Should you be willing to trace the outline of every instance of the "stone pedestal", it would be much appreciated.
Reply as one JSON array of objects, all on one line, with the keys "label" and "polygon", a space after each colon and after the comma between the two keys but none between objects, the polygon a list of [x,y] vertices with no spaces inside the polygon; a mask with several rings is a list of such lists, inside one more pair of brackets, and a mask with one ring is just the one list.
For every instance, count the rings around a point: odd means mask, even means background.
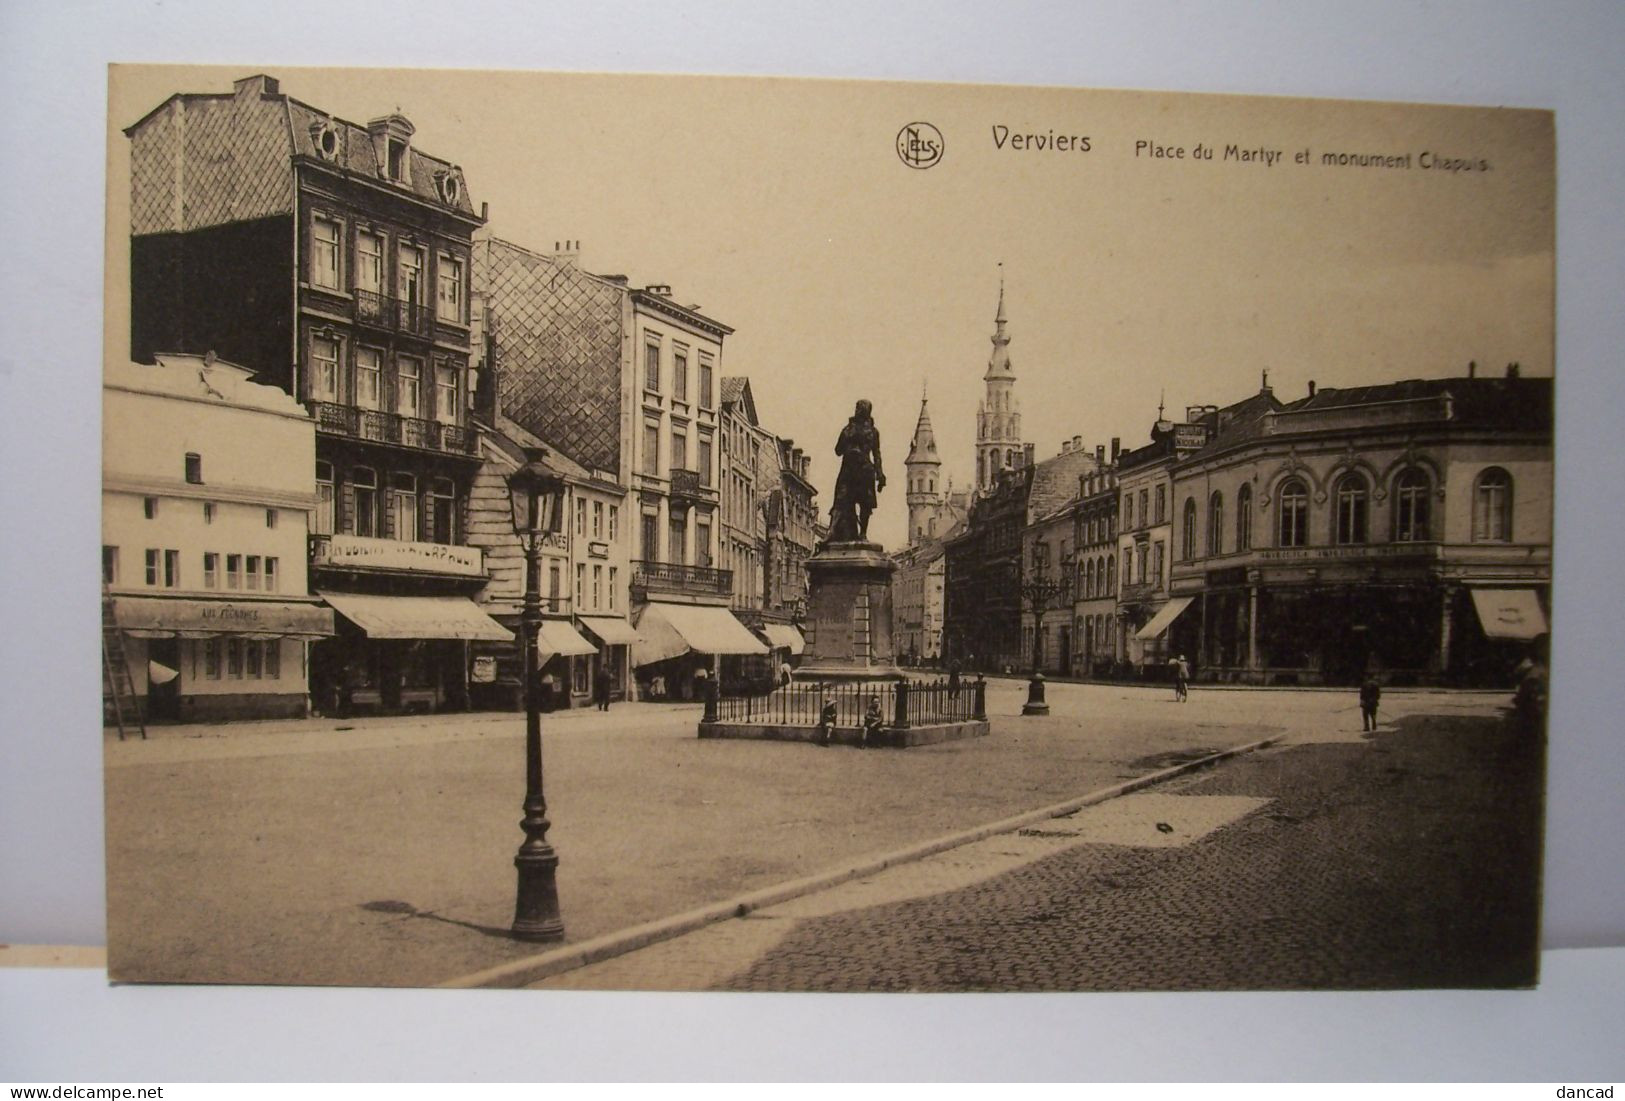
[{"label": "stone pedestal", "polygon": [[804,681],[877,680],[902,680],[903,672],[897,665],[893,634],[892,580],[895,567],[877,542],[830,543],[806,561],[809,578],[808,613],[803,623],[806,633],[806,648],[795,678]]}]

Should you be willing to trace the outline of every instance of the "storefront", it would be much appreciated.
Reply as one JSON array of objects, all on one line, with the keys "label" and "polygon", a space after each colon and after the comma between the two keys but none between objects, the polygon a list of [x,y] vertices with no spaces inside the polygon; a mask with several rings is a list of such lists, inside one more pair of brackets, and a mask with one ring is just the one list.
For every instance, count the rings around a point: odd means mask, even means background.
[{"label": "storefront", "polygon": [[641,698],[691,700],[701,698],[701,669],[707,677],[721,675],[719,659],[726,656],[768,656],[770,650],[725,607],[653,602],[644,607],[637,624],[638,641],[631,648]]},{"label": "storefront", "polygon": [[609,673],[610,700],[623,700],[628,698],[628,681],[631,647],[641,638],[627,621],[617,617],[595,616],[578,616],[579,624],[589,641],[596,641],[598,647],[590,683],[595,683],[599,668]]},{"label": "storefront", "polygon": [[212,721],[257,718],[304,717],[310,710],[307,671],[309,643],[334,635],[333,612],[312,601],[252,601],[118,596],[113,602],[114,620],[124,637],[125,657],[137,695],[143,698],[147,718],[157,721]]}]

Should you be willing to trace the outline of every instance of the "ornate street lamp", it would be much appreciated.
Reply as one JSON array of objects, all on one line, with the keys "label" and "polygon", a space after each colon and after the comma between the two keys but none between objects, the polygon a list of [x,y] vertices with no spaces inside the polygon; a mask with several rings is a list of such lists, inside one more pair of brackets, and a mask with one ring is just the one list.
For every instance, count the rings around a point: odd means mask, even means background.
[{"label": "ornate street lamp", "polygon": [[521,824],[525,837],[514,859],[518,877],[516,907],[512,933],[518,939],[544,941],[563,939],[563,932],[556,887],[557,854],[545,837],[549,827],[544,796],[537,659],[538,638],[542,617],[539,583],[541,543],[545,537],[561,531],[565,482],[545,460],[546,448],[525,448],[526,462],[508,478],[512,524],[525,553],[525,584],[522,617],[524,688],[526,715],[526,793]]}]

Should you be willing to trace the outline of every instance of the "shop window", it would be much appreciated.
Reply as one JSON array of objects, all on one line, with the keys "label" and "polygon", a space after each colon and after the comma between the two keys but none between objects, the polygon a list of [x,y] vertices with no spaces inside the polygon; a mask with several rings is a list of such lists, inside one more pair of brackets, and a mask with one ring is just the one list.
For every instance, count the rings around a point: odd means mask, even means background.
[{"label": "shop window", "polygon": [[186,482],[192,484],[202,484],[203,480],[201,465],[201,455],[197,453],[186,453],[184,460],[184,474]]},{"label": "shop window", "polygon": [[1511,540],[1512,528],[1513,483],[1509,474],[1502,468],[1490,468],[1479,475],[1475,485],[1473,512],[1473,541],[1506,542]]},{"label": "shop window", "polygon": [[269,640],[264,643],[264,674],[267,679],[281,679],[281,674],[281,640]]},{"label": "shop window", "polygon": [[1335,540],[1340,546],[1367,543],[1369,498],[1367,483],[1363,477],[1355,472],[1343,476],[1336,484],[1336,523]]},{"label": "shop window", "polygon": [[118,546],[102,545],[102,579],[104,585],[113,585],[118,583]]},{"label": "shop window", "polygon": [[1429,501],[1431,485],[1427,475],[1419,469],[1411,468],[1401,474],[1395,484],[1394,539],[1398,542],[1423,541],[1429,539]]},{"label": "shop window", "polygon": [[1278,512],[1279,516],[1278,545],[1282,547],[1301,547],[1307,545],[1308,509],[1308,496],[1305,484],[1300,480],[1295,478],[1287,481],[1280,488],[1278,495]]},{"label": "shop window", "polygon": [[1236,548],[1238,552],[1252,549],[1252,492],[1249,485],[1243,485],[1238,492],[1236,526]]},{"label": "shop window", "polygon": [[227,677],[237,679],[242,677],[244,640],[237,638],[226,639]]},{"label": "shop window", "polygon": [[204,587],[208,589],[215,589],[219,587],[219,555],[214,552],[206,552],[202,555]]},{"label": "shop window", "polygon": [[221,676],[221,656],[222,640],[218,638],[210,638],[203,641],[205,675],[207,679],[218,680]]},{"label": "shop window", "polygon": [[257,679],[261,678],[262,664],[262,646],[260,642],[252,640],[246,640],[244,647],[244,671],[247,678]]},{"label": "shop window", "polygon": [[572,658],[572,672],[573,690],[575,694],[584,695],[589,693],[591,659],[584,655]]},{"label": "shop window", "polygon": [[1189,561],[1196,556],[1196,506],[1193,498],[1187,498],[1183,510],[1180,550],[1182,561]]}]

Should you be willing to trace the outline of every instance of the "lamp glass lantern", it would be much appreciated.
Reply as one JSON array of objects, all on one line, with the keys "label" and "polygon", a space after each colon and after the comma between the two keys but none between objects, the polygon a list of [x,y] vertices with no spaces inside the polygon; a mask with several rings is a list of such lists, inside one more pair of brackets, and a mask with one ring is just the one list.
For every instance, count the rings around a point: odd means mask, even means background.
[{"label": "lamp glass lantern", "polygon": [[546,461],[547,449],[539,447],[525,448],[526,462],[510,475],[508,482],[512,525],[517,536],[531,544],[545,536],[559,533],[562,526],[562,505],[565,493],[564,478]]}]

